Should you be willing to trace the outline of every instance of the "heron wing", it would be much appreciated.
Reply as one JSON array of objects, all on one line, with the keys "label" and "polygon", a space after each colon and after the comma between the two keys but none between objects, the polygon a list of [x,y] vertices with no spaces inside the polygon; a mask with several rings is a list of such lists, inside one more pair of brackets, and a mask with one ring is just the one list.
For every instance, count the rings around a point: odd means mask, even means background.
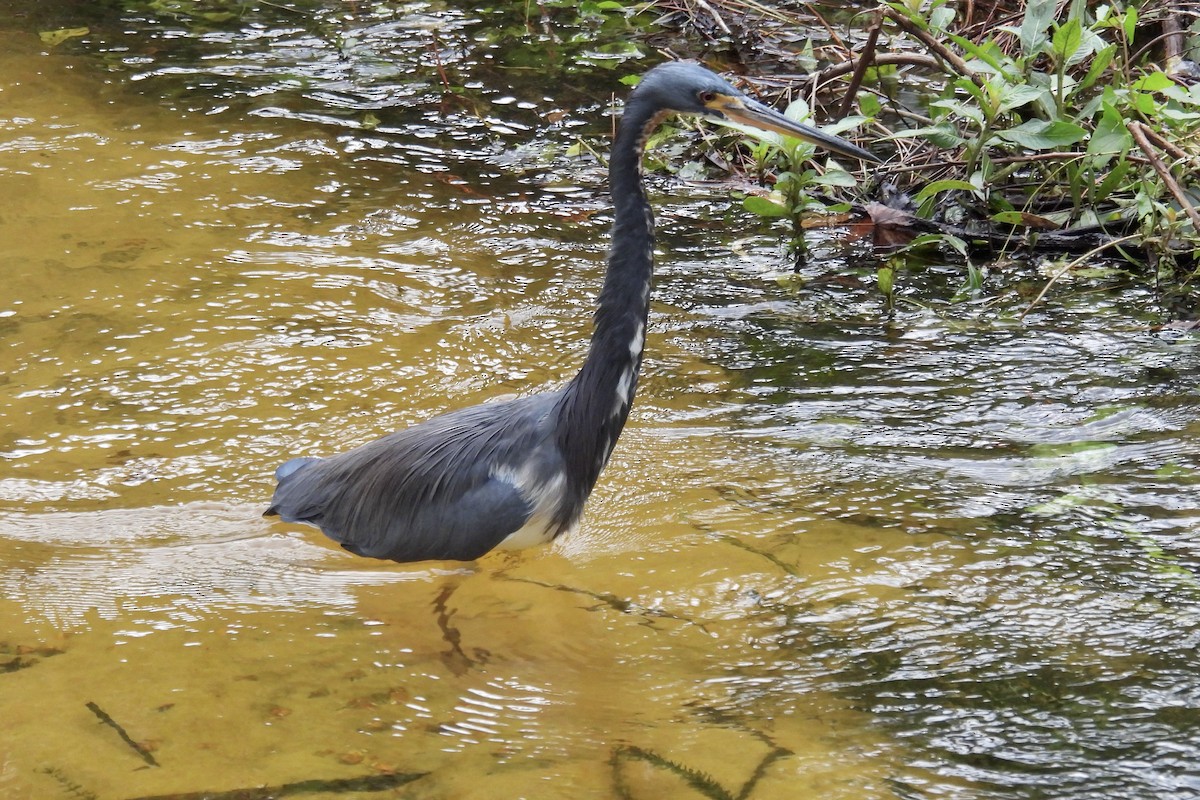
[{"label": "heron wing", "polygon": [[539,469],[552,470],[558,458],[551,441],[548,418],[554,395],[541,395],[503,403],[491,403],[446,414],[336,456],[304,462],[296,458],[280,469],[279,483],[267,514],[279,514],[285,521],[310,523],[354,553],[400,561],[439,559],[472,560],[491,550],[513,532],[523,528],[535,511],[533,498],[510,478],[512,465],[535,463]]}]

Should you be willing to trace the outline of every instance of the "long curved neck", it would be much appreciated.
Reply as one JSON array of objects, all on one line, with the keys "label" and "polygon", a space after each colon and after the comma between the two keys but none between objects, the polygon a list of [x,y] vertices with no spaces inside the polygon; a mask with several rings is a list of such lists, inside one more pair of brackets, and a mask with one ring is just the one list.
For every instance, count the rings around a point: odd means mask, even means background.
[{"label": "long curved neck", "polygon": [[652,282],[654,221],[642,182],[641,161],[646,138],[662,116],[656,109],[638,100],[636,93],[628,101],[610,157],[609,184],[614,207],[614,222],[605,278],[594,318],[594,330],[588,355],[577,376],[566,386],[557,410],[556,433],[560,450],[568,460],[567,473],[578,491],[586,497],[604,467],[629,414],[641,364]]}]

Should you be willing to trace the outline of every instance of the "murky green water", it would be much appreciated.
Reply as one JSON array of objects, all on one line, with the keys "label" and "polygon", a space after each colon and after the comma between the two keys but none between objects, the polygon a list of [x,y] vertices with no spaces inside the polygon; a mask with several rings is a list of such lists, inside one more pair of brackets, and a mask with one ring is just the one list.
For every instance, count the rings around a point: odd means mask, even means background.
[{"label": "murky green water", "polygon": [[[335,452],[451,407],[559,385],[582,361],[608,224],[597,169],[544,155],[606,125],[596,77],[571,79],[575,51],[564,46],[543,74],[522,68],[544,42],[518,35],[497,51],[482,32],[495,14],[418,5],[326,10],[309,22],[269,10],[202,31],[169,17],[36,18],[8,11],[0,47],[0,786],[3,798],[135,798],[160,795],[373,797],[1156,798],[1200,795],[1200,470],[1195,337],[1154,330],[1153,299],[1137,290],[1065,284],[1019,325],[1012,317],[1027,301],[945,305],[961,278],[953,267],[900,276],[909,298],[890,322],[869,287],[820,280],[835,271],[867,280],[875,268],[868,246],[838,230],[817,241],[802,292],[771,278],[788,270],[777,232],[715,202],[704,190],[660,183],[661,256],[646,375],[631,422],[578,533],[548,549],[460,564],[389,565],[350,557],[308,530],[262,521],[275,464],[295,454]],[[90,39],[48,49],[36,30],[90,24]],[[475,88],[442,102],[438,62]]]}]

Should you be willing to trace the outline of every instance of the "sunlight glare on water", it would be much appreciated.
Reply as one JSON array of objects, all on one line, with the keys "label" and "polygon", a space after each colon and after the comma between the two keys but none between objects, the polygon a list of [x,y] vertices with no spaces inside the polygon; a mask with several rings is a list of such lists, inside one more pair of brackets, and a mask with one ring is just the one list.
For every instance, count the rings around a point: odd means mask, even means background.
[{"label": "sunlight glare on water", "polygon": [[[1184,797],[1199,791],[1200,601],[1194,339],[1150,331],[1146,296],[1114,288],[1105,301],[1060,294],[1020,324],[974,305],[945,306],[944,274],[911,275],[913,301],[888,322],[872,292],[820,281],[830,271],[871,275],[871,251],[837,232],[819,240],[796,292],[776,229],[760,228],[693,188],[657,184],[661,254],[645,372],[633,417],[578,532],[548,548],[464,564],[395,565],[352,557],[312,531],[262,520],[276,464],[293,456],[334,453],[453,407],[560,385],[580,363],[602,270],[607,214],[593,166],[531,170],[513,150],[529,138],[529,86],[499,87],[496,115],[467,122],[431,111],[430,88],[370,54],[392,42],[399,61],[427,52],[409,37],[443,21],[447,40],[468,42],[470,16],[417,11],[402,21],[378,22],[350,49],[366,72],[314,55],[304,90],[287,83],[290,67],[326,46],[305,31],[159,32],[145,58],[116,49],[122,70],[99,71],[87,56],[46,50],[29,31],[0,30],[0,228],[4,290],[0,301],[0,791],[4,798],[210,796],[385,796],[423,797],[1072,798]],[[361,130],[346,113],[377,108],[381,127]]]}]

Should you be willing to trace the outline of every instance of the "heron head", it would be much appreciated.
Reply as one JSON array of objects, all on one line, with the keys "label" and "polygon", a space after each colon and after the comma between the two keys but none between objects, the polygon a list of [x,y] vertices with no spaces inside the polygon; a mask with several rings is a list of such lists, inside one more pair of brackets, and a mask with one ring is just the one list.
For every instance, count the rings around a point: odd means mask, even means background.
[{"label": "heron head", "polygon": [[655,67],[645,74],[635,90],[638,97],[665,111],[729,120],[762,130],[772,131],[807,141],[837,154],[873,162],[881,161],[875,155],[839,137],[792,120],[780,113],[750,98],[714,73],[694,62],[668,62]]}]

